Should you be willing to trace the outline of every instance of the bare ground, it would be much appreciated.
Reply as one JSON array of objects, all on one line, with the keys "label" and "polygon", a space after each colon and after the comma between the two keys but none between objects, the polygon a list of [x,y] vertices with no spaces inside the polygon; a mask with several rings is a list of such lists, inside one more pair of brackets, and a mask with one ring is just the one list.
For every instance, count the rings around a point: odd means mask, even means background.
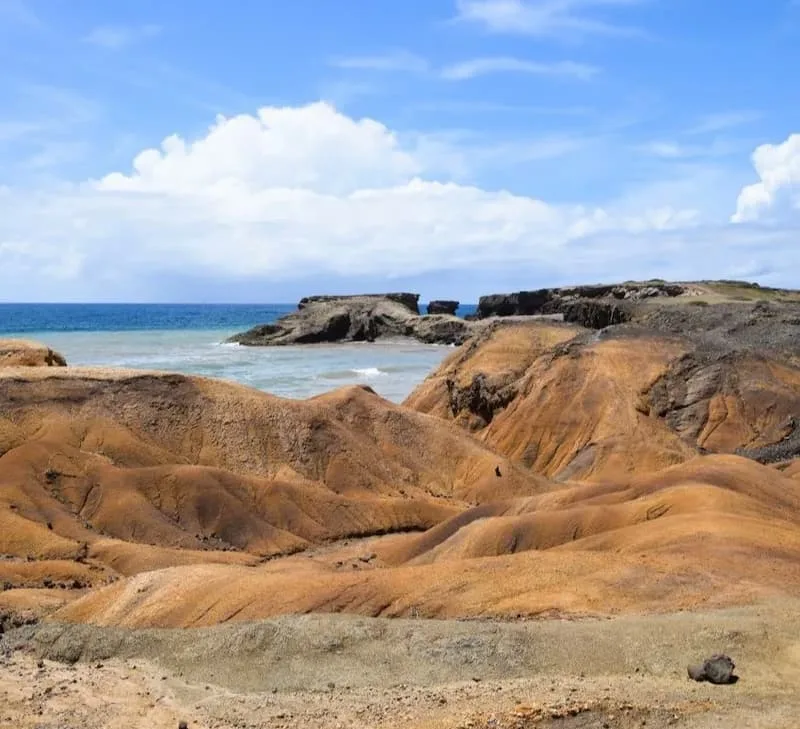
[{"label": "bare ground", "polygon": [[[330,615],[292,616],[257,623],[182,630],[127,630],[44,623],[8,633],[0,646],[0,727],[27,729],[175,728],[182,719],[198,729],[357,728],[438,729],[629,728],[706,727],[796,728],[800,702],[800,612],[798,602],[783,602],[714,612],[583,620],[475,621],[385,620]],[[688,681],[685,665],[724,650],[735,659],[740,680],[734,685],[717,687]]]}]

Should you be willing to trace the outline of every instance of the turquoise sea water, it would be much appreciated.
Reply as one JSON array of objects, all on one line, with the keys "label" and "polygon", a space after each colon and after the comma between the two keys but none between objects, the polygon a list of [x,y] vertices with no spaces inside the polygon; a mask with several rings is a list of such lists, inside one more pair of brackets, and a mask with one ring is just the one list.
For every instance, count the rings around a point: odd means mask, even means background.
[{"label": "turquoise sea water", "polygon": [[[385,397],[398,403],[438,365],[452,348],[407,341],[282,347],[278,348],[250,348],[224,344],[226,337],[257,324],[270,322],[296,308],[290,304],[234,305],[0,304],[0,336],[37,339],[60,351],[72,365],[96,365],[172,371],[228,379],[285,397],[306,398],[346,384],[368,384]],[[465,307],[464,314],[474,311],[474,307]]]}]

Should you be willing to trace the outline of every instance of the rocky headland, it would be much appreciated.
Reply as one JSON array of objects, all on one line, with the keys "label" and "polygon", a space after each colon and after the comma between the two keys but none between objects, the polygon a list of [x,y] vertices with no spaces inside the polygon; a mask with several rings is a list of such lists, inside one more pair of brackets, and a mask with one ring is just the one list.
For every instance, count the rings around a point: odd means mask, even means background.
[{"label": "rocky headland", "polygon": [[[283,317],[273,324],[259,325],[246,332],[231,337],[229,341],[247,346],[276,346],[292,344],[312,344],[342,342],[369,342],[384,338],[412,338],[425,343],[460,344],[469,338],[474,326],[453,314],[439,313],[420,315],[418,307],[419,294],[393,294],[338,296],[315,296],[302,299],[296,312]],[[434,307],[440,311],[445,307]]]},{"label": "rocky headland", "polygon": [[781,292],[742,282],[715,282],[669,283],[660,280],[619,284],[564,287],[481,296],[475,315],[464,318],[455,316],[460,302],[449,300],[435,300],[428,303],[426,315],[419,314],[419,294],[409,293],[366,294],[347,296],[310,296],[301,300],[296,311],[272,323],[258,325],[247,331],[233,336],[228,341],[248,346],[271,346],[344,342],[368,342],[389,338],[410,338],[433,344],[462,344],[471,337],[480,335],[493,321],[535,317],[558,320],[596,330],[648,318],[653,310],[671,303],[705,305],[712,303],[734,303],[765,300],[774,302],[781,299]]}]

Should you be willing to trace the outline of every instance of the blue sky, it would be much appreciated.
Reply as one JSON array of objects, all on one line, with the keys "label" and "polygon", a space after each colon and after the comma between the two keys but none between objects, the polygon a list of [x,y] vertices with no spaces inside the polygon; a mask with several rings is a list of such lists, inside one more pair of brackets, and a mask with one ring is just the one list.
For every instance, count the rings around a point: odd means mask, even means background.
[{"label": "blue sky", "polygon": [[800,4],[791,0],[297,0],[182,1],[126,0],[0,0],[0,298],[7,300],[289,301],[309,293],[402,289],[468,301],[489,292],[557,284],[657,276],[668,278],[737,277],[800,287],[798,241],[800,174],[800,97],[790,74],[800,66]]}]

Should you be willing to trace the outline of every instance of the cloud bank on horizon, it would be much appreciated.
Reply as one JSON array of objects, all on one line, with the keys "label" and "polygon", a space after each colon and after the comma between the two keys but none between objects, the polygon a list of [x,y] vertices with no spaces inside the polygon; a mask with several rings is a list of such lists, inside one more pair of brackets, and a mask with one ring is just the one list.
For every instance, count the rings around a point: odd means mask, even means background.
[{"label": "cloud bank on horizon", "polygon": [[[0,117],[0,280],[3,300],[252,300],[256,291],[280,292],[282,298],[359,288],[406,288],[468,300],[495,289],[634,278],[744,278],[799,287],[800,145],[796,103],[763,82],[742,95],[747,77],[727,89],[694,88],[730,71],[730,59],[718,67],[658,69],[662,54],[692,47],[686,28],[707,16],[687,5],[680,23],[655,23],[664,0],[436,0],[425,10],[393,7],[344,20],[314,0],[302,0],[253,34],[253,18],[218,17],[231,36],[214,60],[228,58],[231,66],[221,81],[206,74],[198,49],[207,47],[201,26],[178,29],[182,16],[120,18],[97,0],[88,0],[78,18],[60,17],[55,2],[17,0],[0,5],[0,19],[23,40],[6,47],[20,72],[0,83],[13,101]],[[787,34],[785,60],[797,55],[793,8],[776,0],[773,14],[755,27],[745,6],[729,3],[725,32],[702,39],[732,54],[762,32],[775,51],[774,28]],[[245,67],[248,43],[263,44],[271,32],[284,65],[264,77]],[[308,39],[301,15],[314,8],[321,28],[336,22],[343,38]],[[57,75],[24,53],[36,46],[68,59]],[[688,97],[681,107],[663,102],[656,81],[676,94]],[[631,61],[646,69],[644,86]],[[343,47],[363,49],[359,55],[343,55]]]}]

